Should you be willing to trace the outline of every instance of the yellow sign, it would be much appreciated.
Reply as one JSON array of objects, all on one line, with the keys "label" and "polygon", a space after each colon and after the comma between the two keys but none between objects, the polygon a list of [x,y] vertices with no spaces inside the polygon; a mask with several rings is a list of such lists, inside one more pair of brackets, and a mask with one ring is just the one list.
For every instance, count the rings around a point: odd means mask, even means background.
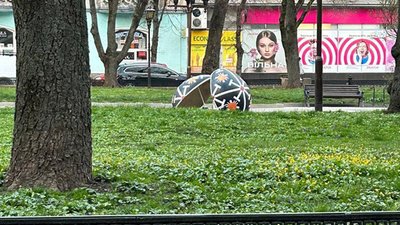
[{"label": "yellow sign", "polygon": [[[209,32],[206,30],[193,30],[191,36],[191,41],[192,45],[207,45],[208,36]],[[236,35],[235,31],[223,31],[223,33],[221,39],[221,45],[235,45],[236,41]]]},{"label": "yellow sign", "polygon": [[[204,30],[196,30],[192,32],[191,60],[191,73],[201,73],[203,61],[205,54],[207,43],[208,35],[208,31]],[[237,57],[235,43],[236,45],[235,31],[223,31],[223,35],[221,39],[221,63],[224,68],[234,71],[236,70]]]},{"label": "yellow sign", "polygon": [[205,55],[206,47],[202,45],[193,45],[191,49],[191,72],[194,73],[201,73],[203,63],[203,59]]},{"label": "yellow sign", "polygon": [[236,71],[236,69],[237,55],[235,46],[222,46],[222,65],[223,67],[232,71]]},{"label": "yellow sign", "polygon": [[208,36],[208,31],[206,30],[198,30],[200,31],[194,30],[196,31],[192,31],[191,38],[192,39],[191,42],[192,45],[205,45],[207,44]]}]

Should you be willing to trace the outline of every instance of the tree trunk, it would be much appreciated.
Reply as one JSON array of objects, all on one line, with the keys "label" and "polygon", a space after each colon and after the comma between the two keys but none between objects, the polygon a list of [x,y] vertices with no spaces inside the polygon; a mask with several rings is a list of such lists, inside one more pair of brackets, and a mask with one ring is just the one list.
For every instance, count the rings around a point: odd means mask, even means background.
[{"label": "tree trunk", "polygon": [[398,1],[398,10],[397,35],[395,44],[393,47],[391,52],[396,61],[394,74],[393,78],[394,79],[389,82],[388,92],[390,96],[390,100],[389,105],[387,111],[391,113],[396,113],[400,112],[400,1]]},{"label": "tree trunk", "polygon": [[156,62],[157,60],[158,39],[159,37],[159,29],[160,23],[158,18],[159,10],[159,0],[154,0],[153,5],[154,3],[155,13],[154,18],[152,22],[153,22],[153,34],[151,42],[151,62]]},{"label": "tree trunk", "polygon": [[388,90],[390,97],[390,102],[387,111],[391,113],[396,113],[400,112],[400,68],[397,68],[400,66],[397,66],[400,62],[400,58],[396,58],[396,66],[395,72],[392,82],[391,80],[388,89]]},{"label": "tree trunk", "polygon": [[[281,12],[279,21],[283,47],[284,47],[286,59],[288,80],[287,88],[295,88],[301,86],[300,77],[299,57],[297,35],[297,29],[310,9],[312,4],[315,0],[310,0],[304,8],[303,5],[305,0],[299,0],[296,2],[292,0],[282,0],[281,7]],[[298,14],[302,8],[301,16],[297,19]]]},{"label": "tree trunk", "polygon": [[237,56],[236,73],[239,75],[241,75],[242,67],[242,63],[244,51],[242,47],[241,41],[242,23],[242,15],[245,8],[245,5],[247,0],[241,0],[241,2],[238,7],[237,9],[236,20],[236,34],[235,32],[236,40],[236,44],[235,44],[237,52]]},{"label": "tree trunk", "polygon": [[284,50],[285,50],[287,68],[288,80],[288,88],[293,88],[300,87],[301,85],[300,78],[299,57],[297,41],[297,29],[291,30],[293,29],[288,29],[285,40],[285,46]]},{"label": "tree trunk", "polygon": [[110,87],[118,87],[119,85],[117,81],[117,76],[116,76],[118,64],[115,59],[117,55],[116,50],[117,52],[117,45],[115,35],[116,25],[116,21],[118,5],[118,0],[111,0],[108,2],[109,8],[109,12],[107,26],[107,46],[105,56],[106,54],[106,59],[103,61],[105,69],[105,73],[104,75],[105,81],[103,86]]},{"label": "tree trunk", "polygon": [[290,88],[301,87],[300,78],[300,70],[298,62],[298,56],[299,58],[297,43],[296,10],[294,1],[288,0],[290,1],[284,0],[282,2],[280,24],[280,28],[282,39],[282,43],[284,48],[286,59],[288,79],[288,83],[287,87]]},{"label": "tree trunk", "polygon": [[224,25],[226,12],[227,12],[229,0],[216,0],[215,2],[213,14],[210,23],[209,33],[206,50],[205,55],[203,62],[202,73],[207,74],[211,73],[215,70],[219,68],[221,44],[222,33]]},{"label": "tree trunk", "polygon": [[157,55],[159,39],[159,30],[162,19],[164,14],[165,8],[167,4],[167,0],[163,0],[163,6],[160,14],[159,1],[160,0],[154,0],[155,11],[155,15],[153,21],[153,33],[151,45],[151,62],[157,62]]},{"label": "tree trunk", "polygon": [[20,187],[42,187],[60,190],[66,190],[90,184],[92,177],[92,160],[91,117],[90,92],[90,73],[85,1],[50,0],[40,1],[33,1],[13,0],[13,7],[17,36],[17,93],[15,111],[13,141],[10,166],[5,181],[5,186],[9,189],[16,189]]},{"label": "tree trunk", "polygon": [[120,62],[117,61],[115,57],[106,57],[106,61],[104,62],[105,72],[106,75],[105,76],[104,85],[102,86],[111,87],[118,87],[120,86],[117,80],[117,70]]},{"label": "tree trunk", "polygon": [[90,11],[92,22],[91,33],[92,33],[96,48],[99,56],[104,65],[105,71],[105,81],[104,86],[113,87],[119,86],[116,75],[118,66],[121,61],[125,58],[132,42],[134,38],[134,34],[143,15],[146,6],[149,0],[139,0],[133,1],[134,6],[134,10],[130,28],[129,27],[128,35],[126,38],[124,46],[121,51],[122,52],[117,52],[117,47],[115,33],[116,19],[118,7],[118,0],[109,0],[108,2],[109,10],[107,32],[107,48],[105,53],[102,44],[98,28],[97,19],[97,14],[95,0],[89,0],[90,6]]}]

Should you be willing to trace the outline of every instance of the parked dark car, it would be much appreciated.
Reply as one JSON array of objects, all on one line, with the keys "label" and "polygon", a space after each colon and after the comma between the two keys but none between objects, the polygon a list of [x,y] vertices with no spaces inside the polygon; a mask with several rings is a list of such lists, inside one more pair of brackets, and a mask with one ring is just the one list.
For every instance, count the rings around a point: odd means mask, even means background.
[{"label": "parked dark car", "polygon": [[[147,86],[148,82],[148,64],[143,62],[144,63],[138,62],[139,63],[120,64],[117,70],[117,79],[118,83],[122,86]],[[167,65],[158,63],[151,63],[151,86],[179,86],[182,82],[186,80],[186,76],[179,73],[167,67]],[[104,74],[98,74],[92,77],[92,86],[102,86],[104,83]]]},{"label": "parked dark car", "polygon": [[[131,63],[129,64],[121,64],[117,71],[117,80],[121,86],[147,86],[148,82],[148,63]],[[170,68],[168,68],[165,64],[153,63],[151,65],[151,86],[179,86],[182,82],[186,80],[186,76],[178,73]]]},{"label": "parked dark car", "polygon": [[15,85],[16,83],[16,78],[4,77],[0,77],[0,85]]}]

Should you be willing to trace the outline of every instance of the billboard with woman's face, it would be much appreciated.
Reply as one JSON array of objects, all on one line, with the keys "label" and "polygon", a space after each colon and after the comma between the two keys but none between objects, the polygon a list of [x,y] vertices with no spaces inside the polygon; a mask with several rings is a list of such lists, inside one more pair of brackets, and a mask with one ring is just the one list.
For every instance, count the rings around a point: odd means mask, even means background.
[{"label": "billboard with woman's face", "polygon": [[255,30],[243,31],[242,38],[243,36],[242,46],[244,50],[243,61],[242,68],[244,73],[251,73],[255,72],[260,73],[283,73],[287,72],[285,59],[284,52],[281,42],[281,38],[279,30],[266,30]]},{"label": "billboard with woman's face", "polygon": [[[322,52],[321,56],[323,60],[324,72],[333,73],[363,73],[392,72],[394,69],[394,60],[390,53],[390,51],[394,43],[394,39],[388,35],[386,31],[380,30],[373,30],[369,31],[361,30],[346,30],[342,31],[332,30],[324,30],[322,36]],[[252,30],[243,32],[243,47],[245,52],[242,67],[244,73],[279,73],[286,72],[286,63],[279,30]],[[298,35],[298,51],[301,58],[300,62],[303,66],[305,73],[315,73],[316,41],[316,33],[312,30],[299,30]]]}]

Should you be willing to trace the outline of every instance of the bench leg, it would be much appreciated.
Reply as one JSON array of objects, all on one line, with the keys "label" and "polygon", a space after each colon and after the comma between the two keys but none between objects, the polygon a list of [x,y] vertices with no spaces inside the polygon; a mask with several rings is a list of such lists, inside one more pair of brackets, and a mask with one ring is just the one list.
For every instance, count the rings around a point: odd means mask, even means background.
[{"label": "bench leg", "polygon": [[360,108],[360,104],[362,108],[363,106],[364,108],[364,102],[363,98],[360,98],[359,100],[359,104],[358,104]]},{"label": "bench leg", "polygon": [[310,107],[309,100],[309,99],[307,96],[304,101],[305,102],[305,106],[308,107]]},{"label": "bench leg", "polygon": [[364,107],[364,103],[362,98],[359,98],[358,101],[358,107],[361,107],[359,106]]}]

